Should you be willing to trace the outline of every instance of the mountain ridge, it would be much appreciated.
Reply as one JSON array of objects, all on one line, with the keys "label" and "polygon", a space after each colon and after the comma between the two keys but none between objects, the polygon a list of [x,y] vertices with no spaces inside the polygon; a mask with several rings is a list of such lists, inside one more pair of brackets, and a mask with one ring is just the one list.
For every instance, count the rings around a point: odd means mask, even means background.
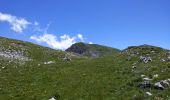
[{"label": "mountain ridge", "polygon": [[68,52],[72,52],[77,53],[81,55],[88,56],[94,58],[100,57],[103,56],[108,56],[112,54],[115,55],[115,54],[120,52],[120,50],[113,48],[109,47],[96,44],[88,44],[80,42],[78,43],[76,43],[72,45],[72,46],[65,50]]}]

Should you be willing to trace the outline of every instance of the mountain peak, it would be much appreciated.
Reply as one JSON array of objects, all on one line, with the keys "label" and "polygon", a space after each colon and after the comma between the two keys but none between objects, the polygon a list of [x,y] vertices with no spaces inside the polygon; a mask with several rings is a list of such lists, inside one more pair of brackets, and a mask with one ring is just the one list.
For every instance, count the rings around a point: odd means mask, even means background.
[{"label": "mountain peak", "polygon": [[120,51],[117,49],[116,49],[109,47],[104,46],[95,44],[89,44],[81,42],[77,43],[76,43],[71,46],[71,47],[66,50],[68,52],[72,52],[80,54],[86,56],[92,57],[94,58],[103,56],[107,56],[112,54],[114,55]]}]

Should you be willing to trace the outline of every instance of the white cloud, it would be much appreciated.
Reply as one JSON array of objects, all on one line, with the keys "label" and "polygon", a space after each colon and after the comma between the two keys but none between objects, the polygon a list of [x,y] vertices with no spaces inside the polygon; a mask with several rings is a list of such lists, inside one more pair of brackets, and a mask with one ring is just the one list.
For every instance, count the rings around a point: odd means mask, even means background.
[{"label": "white cloud", "polygon": [[41,28],[39,22],[35,21],[33,25],[34,25],[33,30],[34,31],[37,33],[48,33],[48,30],[51,24],[51,22],[48,23],[45,28]]},{"label": "white cloud", "polygon": [[89,42],[89,44],[93,44],[93,42]]},{"label": "white cloud", "polygon": [[46,33],[40,36],[31,36],[30,39],[34,40],[39,43],[45,43],[49,45],[51,47],[57,49],[64,50],[71,46],[72,44],[76,43],[76,37],[69,37],[71,36],[64,34],[66,35],[60,36],[60,37],[59,41],[56,36],[52,34],[48,34]]},{"label": "white cloud", "polygon": [[29,22],[25,19],[23,18],[19,18],[15,16],[13,16],[9,14],[1,13],[0,11],[0,21],[4,22],[8,22],[10,25],[12,30],[18,33],[22,33],[24,29],[26,29],[29,24],[31,24],[31,22]]},{"label": "white cloud", "polygon": [[84,39],[84,38],[82,34],[78,34],[77,36],[83,43]]}]

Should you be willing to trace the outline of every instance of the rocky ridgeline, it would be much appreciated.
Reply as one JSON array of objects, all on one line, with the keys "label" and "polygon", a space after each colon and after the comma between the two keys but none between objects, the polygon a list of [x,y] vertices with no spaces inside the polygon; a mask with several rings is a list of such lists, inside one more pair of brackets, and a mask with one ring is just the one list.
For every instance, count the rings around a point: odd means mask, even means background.
[{"label": "rocky ridgeline", "polygon": [[121,52],[120,54],[126,55],[127,57],[126,61],[127,59],[127,61],[131,61],[137,64],[141,63],[141,62],[146,64],[153,61],[154,62],[158,62],[163,63],[161,62],[168,64],[170,64],[170,51],[159,47],[157,47],[146,45],[143,45],[139,46],[133,46],[129,47]]},{"label": "rocky ridgeline", "polygon": [[87,44],[81,43],[77,43],[73,45],[69,48],[65,50],[68,52],[72,52],[80,54],[84,54],[88,49]]},{"label": "rocky ridgeline", "polygon": [[116,55],[121,51],[117,49],[104,46],[95,44],[90,44],[79,42],[81,43],[76,43],[72,45],[72,46],[65,50],[68,52],[72,52],[78,54],[82,56],[85,56],[93,58],[97,58],[111,55]]}]

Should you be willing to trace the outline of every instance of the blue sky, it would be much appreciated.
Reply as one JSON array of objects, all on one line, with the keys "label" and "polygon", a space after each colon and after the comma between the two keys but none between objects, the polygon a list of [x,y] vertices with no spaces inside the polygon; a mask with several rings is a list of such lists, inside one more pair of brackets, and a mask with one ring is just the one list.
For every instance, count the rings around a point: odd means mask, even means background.
[{"label": "blue sky", "polygon": [[[42,45],[47,46],[58,49],[65,49],[73,43],[81,41],[89,43],[92,42],[96,44],[100,44],[117,48],[123,49],[129,46],[135,45],[148,44],[170,49],[170,1],[168,0],[17,0],[13,1],[9,0],[0,0],[0,19],[0,36],[12,38],[21,40],[28,41]],[[25,23],[20,21],[22,19],[24,19]],[[13,18],[12,22],[10,18]]]}]

